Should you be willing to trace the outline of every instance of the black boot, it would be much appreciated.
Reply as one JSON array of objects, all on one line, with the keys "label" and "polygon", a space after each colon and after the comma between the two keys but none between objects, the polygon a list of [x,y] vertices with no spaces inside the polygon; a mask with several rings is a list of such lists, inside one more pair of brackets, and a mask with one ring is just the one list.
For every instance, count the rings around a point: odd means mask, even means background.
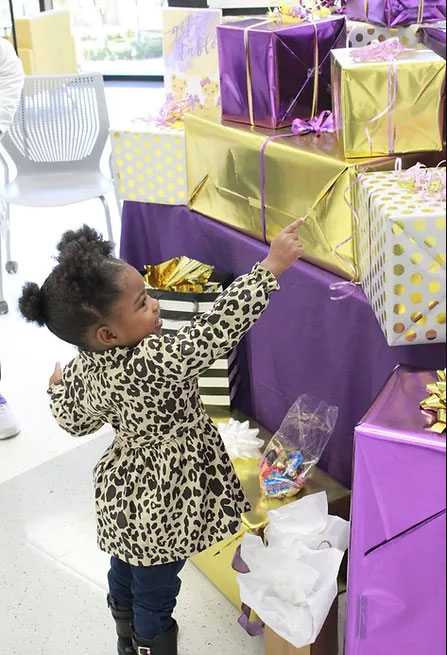
[{"label": "black boot", "polygon": [[170,630],[162,634],[151,640],[143,638],[135,634],[133,636],[133,645],[137,655],[178,655],[177,645],[178,627],[177,623],[174,620],[174,623]]},{"label": "black boot", "polygon": [[118,655],[135,655],[135,651],[132,644],[132,628],[133,614],[132,609],[121,607],[110,594],[107,597],[108,605],[116,624],[116,629],[118,637]]}]

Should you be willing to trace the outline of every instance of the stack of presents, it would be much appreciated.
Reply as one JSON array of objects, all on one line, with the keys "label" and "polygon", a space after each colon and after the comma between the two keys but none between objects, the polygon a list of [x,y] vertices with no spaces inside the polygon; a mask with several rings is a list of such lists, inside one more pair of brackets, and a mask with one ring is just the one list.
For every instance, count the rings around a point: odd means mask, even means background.
[{"label": "stack of presents", "polygon": [[[216,9],[165,9],[164,26],[166,104],[157,116],[144,117],[121,129],[110,130],[117,191],[120,200],[187,206],[194,211],[268,243],[298,216],[306,219],[300,233],[308,261],[340,277],[333,292],[340,302],[361,284],[390,347],[446,342],[445,98],[446,0],[303,0],[299,4],[273,7],[261,16],[224,18]],[[442,654],[445,650],[445,414],[446,390],[445,373],[399,366],[356,431],[346,638],[346,655]],[[337,655],[334,586],[321,604],[317,581],[287,597],[301,621],[314,625],[305,639],[292,636],[284,600],[277,602],[278,623],[266,608],[275,583],[256,596],[247,592],[249,586],[234,559],[268,561],[266,553],[255,556],[251,537],[276,544],[271,524],[277,513],[326,491],[330,514],[349,519],[351,493],[317,467],[298,495],[269,501],[261,493],[258,458],[235,456],[235,466],[253,505],[253,511],[243,517],[242,532],[192,560],[238,608],[249,597],[258,619],[253,622],[246,605],[241,622],[248,630],[264,622],[267,655]],[[205,283],[202,309],[194,288],[167,287],[164,309],[173,324],[207,308],[226,280],[213,281],[210,271]],[[237,362],[234,354],[203,382],[207,404],[229,407],[237,380]],[[311,574],[298,559],[304,577]]]}]

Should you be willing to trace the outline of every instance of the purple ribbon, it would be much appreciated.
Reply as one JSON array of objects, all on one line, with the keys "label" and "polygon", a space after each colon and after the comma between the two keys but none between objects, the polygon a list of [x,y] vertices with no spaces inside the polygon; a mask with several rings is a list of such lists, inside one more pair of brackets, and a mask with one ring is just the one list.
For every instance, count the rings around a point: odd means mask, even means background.
[{"label": "purple ribbon", "polygon": [[368,62],[378,62],[380,61],[388,63],[388,106],[382,111],[367,122],[365,129],[366,136],[370,147],[371,156],[373,153],[373,143],[369,128],[371,124],[388,115],[388,140],[390,153],[395,153],[396,135],[396,126],[393,126],[392,113],[397,101],[398,83],[397,58],[407,49],[401,43],[398,37],[394,37],[383,42],[375,40],[368,46],[351,50],[351,55],[353,59],[363,63]]},{"label": "purple ribbon", "polygon": [[268,145],[273,141],[280,138],[286,138],[296,136],[302,136],[310,133],[314,133],[319,137],[324,132],[335,132],[335,122],[332,112],[325,110],[319,116],[306,121],[301,119],[295,119],[292,124],[292,133],[274,135],[266,139],[262,146],[260,156],[260,182],[261,204],[261,215],[262,237],[267,244],[266,208],[265,199],[265,184],[266,180],[265,169],[265,152]]},{"label": "purple ribbon", "polygon": [[316,117],[309,120],[295,119],[292,124],[292,131],[294,135],[299,136],[311,133],[315,133],[317,137],[320,137],[323,132],[335,133],[335,122],[333,113],[328,110],[324,110]]},{"label": "purple ribbon", "polygon": [[[238,620],[238,622],[245,631],[252,637],[264,635],[264,623],[259,619],[252,621],[250,619],[251,609],[243,602],[241,606],[242,613]],[[241,546],[238,546],[234,555],[232,563],[232,567],[236,572],[244,574],[249,573],[250,570],[244,561],[241,556]]]}]

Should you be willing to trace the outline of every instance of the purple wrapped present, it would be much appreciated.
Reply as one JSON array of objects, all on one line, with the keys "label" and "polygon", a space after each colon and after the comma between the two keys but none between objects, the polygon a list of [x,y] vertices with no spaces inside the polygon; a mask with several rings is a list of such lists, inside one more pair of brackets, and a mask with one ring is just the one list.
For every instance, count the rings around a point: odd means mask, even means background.
[{"label": "purple wrapped present", "polygon": [[331,88],[330,53],[333,48],[344,47],[346,43],[346,26],[344,16],[331,16],[312,22],[285,23],[274,19],[250,19],[218,26],[218,41],[222,113],[224,119],[275,129],[291,125],[295,118],[310,119],[323,110],[331,108]]},{"label": "purple wrapped present", "polygon": [[436,372],[401,366],[396,369],[360,425],[356,427],[351,547],[348,591],[346,655],[446,655],[445,619],[446,613],[446,436],[429,430],[433,419],[421,410],[419,403],[429,395],[426,385],[437,381]]},{"label": "purple wrapped present", "polygon": [[389,26],[408,25],[418,23],[436,22],[445,19],[446,15],[446,0],[348,0],[347,5],[347,16],[351,19],[381,25]]},{"label": "purple wrapped present", "polygon": [[446,26],[442,27],[427,27],[421,28],[420,32],[422,40],[425,45],[431,49],[440,56],[446,59]]}]

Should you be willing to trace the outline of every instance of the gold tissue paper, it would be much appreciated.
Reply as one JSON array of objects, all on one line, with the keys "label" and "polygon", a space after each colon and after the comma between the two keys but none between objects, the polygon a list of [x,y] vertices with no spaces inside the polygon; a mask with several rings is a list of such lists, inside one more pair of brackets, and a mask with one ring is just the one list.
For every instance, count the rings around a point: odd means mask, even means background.
[{"label": "gold tissue paper", "polygon": [[205,286],[208,282],[215,268],[184,256],[169,260],[158,265],[150,265],[146,266],[146,273],[144,277],[145,282],[152,288],[181,292],[203,292]]}]

